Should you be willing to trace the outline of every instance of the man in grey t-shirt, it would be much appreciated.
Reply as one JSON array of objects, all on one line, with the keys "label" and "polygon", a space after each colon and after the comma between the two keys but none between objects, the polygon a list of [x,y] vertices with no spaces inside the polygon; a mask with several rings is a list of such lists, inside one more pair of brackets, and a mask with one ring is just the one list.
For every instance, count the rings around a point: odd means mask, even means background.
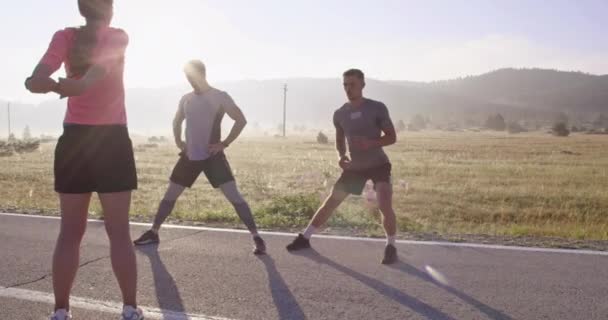
[{"label": "man in grey t-shirt", "polygon": [[[397,251],[395,246],[396,226],[396,219],[392,204],[391,165],[388,157],[382,148],[396,143],[396,133],[387,108],[383,103],[362,97],[365,84],[364,73],[357,69],[350,69],[343,74],[345,90],[349,101],[334,113],[333,121],[336,129],[336,145],[339,155],[339,165],[343,170],[330,195],[316,213],[306,230],[287,246],[287,250],[294,251],[310,247],[310,238],[329,218],[337,208],[350,194],[361,195],[367,181],[372,179],[377,195],[379,208],[383,215],[383,223],[387,237],[387,245],[384,253],[383,264],[391,264],[397,261]],[[350,152],[350,158],[346,155],[347,145]]]},{"label": "man in grey t-shirt", "polygon": [[[186,75],[194,90],[190,93],[184,95],[179,104],[173,125],[176,145],[182,150],[180,157],[171,174],[169,188],[160,204],[151,230],[144,233],[141,237],[134,241],[135,245],[142,245],[160,242],[158,233],[162,224],[171,213],[179,197],[185,189],[192,186],[200,174],[204,173],[211,185],[215,188],[219,188],[235,209],[237,213],[252,235],[255,246],[254,254],[264,254],[266,249],[265,244],[258,232],[250,207],[238,190],[231,168],[223,151],[239,136],[246,124],[246,120],[240,109],[227,93],[211,87],[206,81],[206,69],[202,61],[191,61],[185,68]],[[225,114],[235,121],[232,129],[227,138],[222,141],[221,136],[221,123]],[[186,121],[186,143],[182,139],[182,123]]]}]

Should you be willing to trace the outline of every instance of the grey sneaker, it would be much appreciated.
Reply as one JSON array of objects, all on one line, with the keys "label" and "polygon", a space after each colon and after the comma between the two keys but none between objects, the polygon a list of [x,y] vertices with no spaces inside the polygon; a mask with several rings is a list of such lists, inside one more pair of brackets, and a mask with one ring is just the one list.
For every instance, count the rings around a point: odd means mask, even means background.
[{"label": "grey sneaker", "polygon": [[52,320],[71,320],[72,318],[71,313],[64,309],[59,309],[52,314],[49,319]]},{"label": "grey sneaker", "polygon": [[144,320],[144,318],[143,311],[139,308],[134,308],[131,306],[124,306],[121,320]]}]

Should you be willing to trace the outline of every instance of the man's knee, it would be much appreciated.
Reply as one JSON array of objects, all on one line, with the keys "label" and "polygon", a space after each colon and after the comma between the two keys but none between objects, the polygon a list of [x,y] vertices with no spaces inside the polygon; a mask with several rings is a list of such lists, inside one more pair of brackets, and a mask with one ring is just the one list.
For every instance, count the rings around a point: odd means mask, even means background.
[{"label": "man's knee", "polygon": [[379,209],[383,216],[386,217],[390,218],[395,216],[395,213],[393,208],[391,204],[390,204],[383,206],[379,206]]},{"label": "man's knee", "polygon": [[389,216],[394,216],[394,211],[393,206],[392,199],[389,197],[383,199],[379,197],[378,200],[378,208],[380,211],[385,217]]}]

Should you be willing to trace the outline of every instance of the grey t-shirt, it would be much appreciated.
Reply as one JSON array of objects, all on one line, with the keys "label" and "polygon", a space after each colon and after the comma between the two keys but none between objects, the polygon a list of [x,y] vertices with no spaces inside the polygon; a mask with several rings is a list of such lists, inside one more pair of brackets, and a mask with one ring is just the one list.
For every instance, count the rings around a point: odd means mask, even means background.
[{"label": "grey t-shirt", "polygon": [[226,111],[237,107],[234,101],[227,93],[214,88],[211,89],[201,94],[191,93],[187,94],[181,99],[179,107],[185,116],[186,126],[186,133],[187,155],[189,159],[193,161],[204,160],[210,157],[208,148],[209,144],[213,144],[221,142],[221,123]]},{"label": "grey t-shirt", "polygon": [[351,160],[352,170],[364,170],[382,165],[391,162],[382,147],[372,148],[365,151],[356,150],[352,148],[352,141],[354,137],[365,137],[371,139],[379,139],[382,135],[382,129],[386,129],[393,128],[393,124],[386,106],[381,102],[365,98],[363,104],[358,107],[353,107],[349,102],[335,111],[333,119],[334,125],[337,129],[341,128],[345,134],[348,144]]}]

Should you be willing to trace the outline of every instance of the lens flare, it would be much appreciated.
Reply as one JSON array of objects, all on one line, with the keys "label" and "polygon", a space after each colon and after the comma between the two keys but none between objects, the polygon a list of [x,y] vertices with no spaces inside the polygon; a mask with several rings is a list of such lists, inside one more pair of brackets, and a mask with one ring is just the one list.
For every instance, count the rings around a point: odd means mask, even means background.
[{"label": "lens flare", "polygon": [[426,271],[429,276],[439,283],[443,285],[449,285],[446,277],[441,273],[429,265],[426,265],[425,268]]}]

